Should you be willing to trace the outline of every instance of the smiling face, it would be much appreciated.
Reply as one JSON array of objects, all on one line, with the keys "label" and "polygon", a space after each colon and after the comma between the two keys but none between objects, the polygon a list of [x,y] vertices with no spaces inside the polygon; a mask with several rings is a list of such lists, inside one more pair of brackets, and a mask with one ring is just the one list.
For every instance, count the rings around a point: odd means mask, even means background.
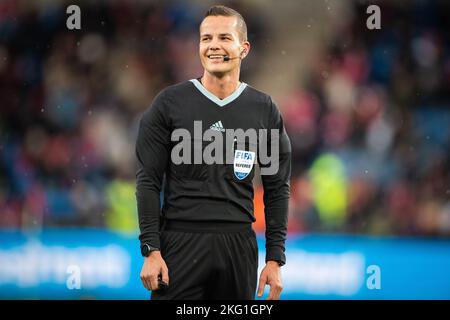
[{"label": "smiling face", "polygon": [[[209,16],[205,18],[200,26],[200,38],[199,53],[201,62],[205,70],[211,74],[221,78],[228,73],[239,71],[241,61],[247,54],[250,47],[248,41],[241,41],[238,25],[238,21],[236,17],[220,16]],[[239,57],[224,62],[224,56],[228,56],[231,58]]]}]

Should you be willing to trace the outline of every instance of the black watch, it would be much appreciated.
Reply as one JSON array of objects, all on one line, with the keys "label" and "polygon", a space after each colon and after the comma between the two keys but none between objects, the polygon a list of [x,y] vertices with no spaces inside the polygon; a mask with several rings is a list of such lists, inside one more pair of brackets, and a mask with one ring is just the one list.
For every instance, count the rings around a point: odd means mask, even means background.
[{"label": "black watch", "polygon": [[155,247],[149,246],[151,245],[144,243],[141,247],[141,254],[143,257],[147,257],[149,256],[151,252],[155,251],[159,251],[160,249]]}]

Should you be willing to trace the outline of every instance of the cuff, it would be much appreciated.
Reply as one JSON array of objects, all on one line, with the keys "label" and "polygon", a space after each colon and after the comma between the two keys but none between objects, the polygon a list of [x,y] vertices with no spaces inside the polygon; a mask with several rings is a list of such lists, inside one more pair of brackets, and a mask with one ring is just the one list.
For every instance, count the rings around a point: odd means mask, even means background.
[{"label": "cuff", "polygon": [[286,257],[284,251],[284,249],[279,247],[269,247],[271,248],[266,248],[266,260],[265,258],[266,263],[269,261],[277,261],[281,267],[282,266],[286,263]]},{"label": "cuff", "polygon": [[160,237],[159,232],[151,232],[153,233],[144,234],[146,235],[142,234],[139,237],[140,242],[141,246],[145,244],[147,244],[153,247],[160,249]]}]

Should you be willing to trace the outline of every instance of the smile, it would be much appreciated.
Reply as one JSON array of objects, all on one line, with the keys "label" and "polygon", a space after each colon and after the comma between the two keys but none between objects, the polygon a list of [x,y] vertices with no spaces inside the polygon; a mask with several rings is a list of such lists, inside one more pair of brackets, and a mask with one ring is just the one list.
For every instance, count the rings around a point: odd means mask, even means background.
[{"label": "smile", "polygon": [[210,59],[214,60],[218,60],[218,59],[222,60],[224,56],[222,55],[208,55],[207,57]]}]

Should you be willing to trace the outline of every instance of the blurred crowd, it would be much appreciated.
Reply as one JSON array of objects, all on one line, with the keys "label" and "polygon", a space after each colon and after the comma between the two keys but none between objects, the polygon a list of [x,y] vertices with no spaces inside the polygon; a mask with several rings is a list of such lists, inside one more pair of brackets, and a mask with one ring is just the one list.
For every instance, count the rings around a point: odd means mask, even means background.
[{"label": "blurred crowd", "polygon": [[356,3],[348,19],[336,21],[332,28],[335,32],[299,85],[283,102],[285,121],[293,146],[293,174],[290,230],[364,233],[365,234],[435,235],[450,236],[450,43],[449,2],[440,1],[417,1],[391,5],[382,1],[381,30],[369,30],[366,26],[367,15],[365,2]]},{"label": "blurred crowd", "polygon": [[[2,0],[0,4],[0,227],[38,228],[57,226],[88,226],[135,232],[137,228],[134,143],[139,119],[157,92],[168,85],[201,75],[202,69],[197,57],[198,24],[206,8],[178,1],[150,2],[111,1],[82,2],[82,30],[67,31],[65,9],[70,3],[58,2],[41,5],[26,1]],[[279,103],[293,147],[292,193],[289,230],[295,232],[339,232],[414,235],[450,235],[450,84],[449,23],[444,13],[450,11],[446,2],[420,2],[412,6],[382,4],[382,30],[367,30],[365,6],[354,3],[353,17],[335,23],[333,35],[306,75],[302,74],[296,89]],[[267,24],[254,11],[236,2],[229,5],[242,13],[246,19],[253,48],[249,63],[244,65],[243,78],[250,78],[262,53],[259,42]],[[262,228],[261,186],[256,184],[256,211],[259,218],[258,229]]]},{"label": "blurred crowd", "polygon": [[[137,217],[135,195],[135,159],[134,146],[140,117],[158,91],[169,85],[202,75],[202,70],[198,57],[198,23],[202,18],[206,7],[180,1],[77,1],[81,11],[81,30],[69,30],[66,26],[68,0],[55,2],[2,0],[0,7],[0,227],[39,228],[57,226],[81,226],[106,227],[127,232],[137,232]],[[249,38],[258,47],[258,39],[254,37],[264,26],[256,15],[247,21],[250,29]],[[251,75],[259,57],[256,52],[252,57],[253,63],[244,67],[243,74]],[[249,9],[236,2],[232,6],[244,14]]]}]

